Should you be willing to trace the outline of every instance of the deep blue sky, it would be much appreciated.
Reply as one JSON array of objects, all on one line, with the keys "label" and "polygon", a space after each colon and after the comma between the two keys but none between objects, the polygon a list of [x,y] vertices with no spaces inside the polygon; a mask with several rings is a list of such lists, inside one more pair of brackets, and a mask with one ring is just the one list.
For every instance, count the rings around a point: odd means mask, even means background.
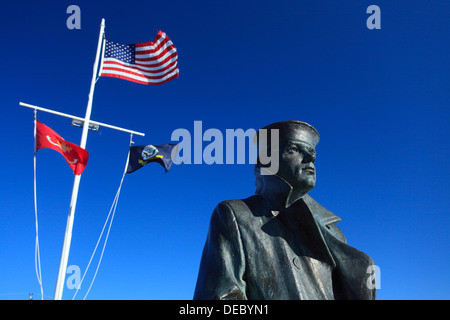
[{"label": "deep blue sky", "polygon": [[[167,33],[178,49],[180,78],[160,86],[147,86],[112,78],[102,78],[97,82],[91,119],[147,133],[145,138],[133,137],[136,145],[169,143],[174,129],[185,128],[193,134],[194,120],[202,121],[204,129],[257,129],[275,121],[295,119],[312,123],[322,135],[317,150],[317,185],[310,195],[344,220],[339,224],[350,244],[372,256],[381,271],[381,288],[378,292],[379,299],[450,299],[450,276],[446,267],[450,261],[449,144],[450,58],[450,1],[385,1],[381,0],[319,1],[78,1],[9,1],[2,4],[0,23],[1,35],[2,138],[0,213],[0,299],[27,299],[30,291],[40,298],[34,267],[33,142],[33,112],[18,105],[20,101],[80,116],[85,113],[101,18],[106,18],[106,39],[121,43],[152,41],[159,29]],[[177,165],[167,175],[159,165],[153,163],[126,177],[105,254],[89,299],[191,299],[211,213],[218,201],[251,196],[254,191],[253,165]],[[82,178],[75,220],[69,265],[77,265],[84,271],[117,189],[125,164],[129,139],[127,134],[105,128],[90,134],[87,143],[90,159]],[[53,297],[74,174],[61,156],[52,150],[40,150],[37,156],[38,205],[42,270],[45,299]],[[71,142],[80,143],[81,129],[69,126],[71,120],[40,112],[37,118]],[[66,9],[71,3],[81,7],[81,30],[68,30]],[[368,30],[366,9],[371,3],[381,7],[381,30]],[[77,298],[83,297],[95,269],[96,258]],[[74,292],[66,287],[62,298],[71,299]]]}]

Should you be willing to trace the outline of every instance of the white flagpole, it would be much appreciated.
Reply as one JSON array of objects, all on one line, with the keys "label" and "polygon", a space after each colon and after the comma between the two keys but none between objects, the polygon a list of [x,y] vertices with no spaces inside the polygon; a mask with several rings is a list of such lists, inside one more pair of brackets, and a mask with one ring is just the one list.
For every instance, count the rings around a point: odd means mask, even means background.
[{"label": "white flagpole", "polygon": [[[64,239],[59,268],[56,286],[54,296],[54,300],[61,300],[63,291],[69,254],[73,228],[74,216],[78,193],[81,175],[75,175],[72,194],[71,198]],[[80,147],[85,149],[87,138],[92,107],[92,103],[93,97],[99,62],[100,54],[102,47],[105,24],[105,20],[102,19],[101,23],[96,56],[93,68],[93,73],[87,107],[83,127]]]}]

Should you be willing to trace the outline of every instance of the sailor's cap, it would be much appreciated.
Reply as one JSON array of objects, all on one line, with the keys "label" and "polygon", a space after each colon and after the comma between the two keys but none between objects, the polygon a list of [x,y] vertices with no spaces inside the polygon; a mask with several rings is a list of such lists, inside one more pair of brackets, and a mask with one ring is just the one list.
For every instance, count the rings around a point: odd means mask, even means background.
[{"label": "sailor's cap", "polygon": [[288,139],[294,139],[299,140],[306,143],[315,148],[320,140],[320,136],[317,130],[311,125],[305,122],[300,121],[296,120],[289,120],[287,121],[282,121],[271,124],[262,128],[256,133],[254,138],[254,142],[258,145],[258,141],[257,140],[261,130],[267,130],[267,138],[270,142],[271,132],[272,129],[279,129],[279,137],[280,141]]}]

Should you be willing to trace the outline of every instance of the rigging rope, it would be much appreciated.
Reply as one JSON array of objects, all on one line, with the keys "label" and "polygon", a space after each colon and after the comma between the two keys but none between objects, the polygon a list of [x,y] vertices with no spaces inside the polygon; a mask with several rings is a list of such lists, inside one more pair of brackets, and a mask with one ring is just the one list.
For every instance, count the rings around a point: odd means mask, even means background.
[{"label": "rigging rope", "polygon": [[41,299],[44,300],[43,286],[42,281],[41,266],[40,257],[38,229],[38,220],[37,205],[37,201],[36,170],[36,131],[37,111],[35,108],[34,113],[34,200],[35,222],[35,234],[36,232],[35,241],[35,270],[38,282],[40,286],[41,295]]},{"label": "rigging rope", "polygon": [[[80,288],[87,273],[93,258],[95,254],[108,222],[111,215],[111,218],[104,242],[103,246],[97,266],[96,270],[92,279],[89,287],[83,299],[85,300],[90,291],[98,272],[107,243],[112,224],[115,214],[122,186],[128,165],[129,161],[129,151],[128,154],[123,175],[120,182],[119,187],[117,191],[109,212],[104,224],[101,232],[93,252],[87,266],[79,285],[78,285],[75,293],[72,300],[74,300]],[[133,134],[131,132],[130,137],[130,148],[133,143],[132,138]]]}]

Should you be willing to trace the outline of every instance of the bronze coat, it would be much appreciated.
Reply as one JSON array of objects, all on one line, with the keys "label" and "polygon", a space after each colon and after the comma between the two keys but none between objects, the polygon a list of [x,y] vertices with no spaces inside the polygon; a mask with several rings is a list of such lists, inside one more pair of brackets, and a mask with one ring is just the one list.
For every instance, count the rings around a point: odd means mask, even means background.
[{"label": "bronze coat", "polygon": [[369,277],[368,269],[374,261],[366,254],[348,245],[342,231],[334,224],[342,220],[323,207],[308,195],[298,199],[290,199],[292,188],[283,180],[275,176],[266,176],[263,180],[265,184],[256,195],[243,200],[233,200],[221,202],[212,214],[207,238],[203,252],[195,291],[193,299],[267,299],[271,300],[310,299],[376,299],[376,290],[367,285]]}]

